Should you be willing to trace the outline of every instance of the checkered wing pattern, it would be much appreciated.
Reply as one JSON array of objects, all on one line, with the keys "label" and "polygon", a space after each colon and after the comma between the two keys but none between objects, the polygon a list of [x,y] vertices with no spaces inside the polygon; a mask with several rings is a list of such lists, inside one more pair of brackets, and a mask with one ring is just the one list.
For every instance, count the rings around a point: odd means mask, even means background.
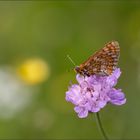
[{"label": "checkered wing pattern", "polygon": [[113,41],[108,43],[103,48],[88,58],[88,60],[87,60],[79,66],[78,65],[75,69],[75,71],[78,73],[82,75],[84,75],[88,76],[96,74],[103,75],[108,75],[112,74],[112,73],[115,69],[117,66],[119,58],[120,53],[120,49],[119,44],[117,41]]}]

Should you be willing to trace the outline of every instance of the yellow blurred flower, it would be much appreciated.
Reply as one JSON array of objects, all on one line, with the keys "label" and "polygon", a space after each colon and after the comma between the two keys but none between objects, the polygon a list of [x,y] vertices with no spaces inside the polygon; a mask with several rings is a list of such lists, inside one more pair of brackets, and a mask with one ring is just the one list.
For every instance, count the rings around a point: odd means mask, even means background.
[{"label": "yellow blurred flower", "polygon": [[49,67],[47,63],[41,59],[37,58],[31,58],[33,59],[28,59],[23,62],[18,68],[17,70],[19,75],[22,80],[28,84],[35,85],[33,84],[37,84],[44,81],[44,80],[48,79],[48,78],[50,74],[50,72]]}]

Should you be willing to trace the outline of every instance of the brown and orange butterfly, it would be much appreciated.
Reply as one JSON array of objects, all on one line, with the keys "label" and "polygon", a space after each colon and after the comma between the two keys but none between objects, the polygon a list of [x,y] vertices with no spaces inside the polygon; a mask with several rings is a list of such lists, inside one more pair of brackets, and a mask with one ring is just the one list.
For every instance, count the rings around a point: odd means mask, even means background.
[{"label": "brown and orange butterfly", "polygon": [[112,73],[115,69],[117,66],[119,58],[120,53],[120,49],[119,44],[117,41],[112,41],[108,43],[104,46],[104,47],[91,56],[84,62],[81,64],[79,65],[81,66],[76,66],[74,70],[78,73],[84,76],[88,76],[96,74],[101,75],[108,75],[112,74]]}]

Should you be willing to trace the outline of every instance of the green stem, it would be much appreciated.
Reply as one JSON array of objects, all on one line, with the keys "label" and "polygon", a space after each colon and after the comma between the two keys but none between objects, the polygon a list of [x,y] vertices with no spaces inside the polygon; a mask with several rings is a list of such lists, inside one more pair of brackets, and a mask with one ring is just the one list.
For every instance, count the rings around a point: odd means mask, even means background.
[{"label": "green stem", "polygon": [[100,132],[103,136],[105,140],[109,140],[103,128],[100,117],[99,113],[97,111],[96,116],[96,121]]}]

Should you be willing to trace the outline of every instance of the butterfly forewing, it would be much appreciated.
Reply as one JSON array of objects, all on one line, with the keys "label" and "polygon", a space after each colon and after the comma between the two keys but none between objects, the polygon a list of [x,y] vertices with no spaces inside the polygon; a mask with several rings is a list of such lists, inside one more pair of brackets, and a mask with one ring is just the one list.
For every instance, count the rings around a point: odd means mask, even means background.
[{"label": "butterfly forewing", "polygon": [[75,68],[76,72],[81,74],[84,75],[88,76],[96,74],[103,75],[108,75],[112,74],[113,70],[117,67],[118,59],[119,59],[120,51],[119,45],[117,41],[113,41],[108,43],[107,43],[104,48],[103,48],[91,56],[90,56],[88,60],[87,60],[79,66]]}]

